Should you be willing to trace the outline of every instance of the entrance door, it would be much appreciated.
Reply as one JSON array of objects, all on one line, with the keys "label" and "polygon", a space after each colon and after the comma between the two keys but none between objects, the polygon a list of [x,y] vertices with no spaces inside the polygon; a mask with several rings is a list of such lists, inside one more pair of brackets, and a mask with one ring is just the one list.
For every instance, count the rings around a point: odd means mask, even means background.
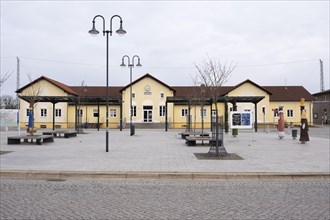
[{"label": "entrance door", "polygon": [[153,106],[143,106],[143,114],[144,122],[149,123],[153,122],[152,121],[152,118]]}]

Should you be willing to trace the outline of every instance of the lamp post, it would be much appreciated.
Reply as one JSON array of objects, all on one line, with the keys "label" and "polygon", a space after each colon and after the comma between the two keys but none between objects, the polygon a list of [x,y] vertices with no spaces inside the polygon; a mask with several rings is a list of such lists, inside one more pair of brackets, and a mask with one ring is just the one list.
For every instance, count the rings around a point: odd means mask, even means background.
[{"label": "lamp post", "polygon": [[105,18],[101,15],[96,15],[93,19],[92,23],[93,23],[92,29],[89,32],[90,34],[95,36],[95,35],[99,34],[99,32],[95,27],[95,19],[99,17],[102,18],[103,22],[103,36],[107,35],[106,36],[106,152],[110,151],[109,150],[109,135],[108,120],[109,114],[108,110],[109,102],[109,95],[108,88],[109,76],[108,78],[109,72],[109,58],[108,60],[109,54],[109,33],[111,37],[112,35],[112,24],[113,18],[118,17],[120,20],[120,26],[118,30],[116,32],[117,34],[122,35],[126,34],[126,31],[123,29],[122,24],[122,18],[118,15],[113,15],[110,20],[110,30],[105,30]]},{"label": "lamp post", "polygon": [[134,66],[134,58],[136,58],[138,59],[138,63],[136,65],[137,67],[141,67],[140,60],[139,56],[135,55],[132,58],[132,64],[130,61],[130,57],[128,55],[124,55],[122,58],[122,64],[119,66],[124,67],[126,66],[124,60],[124,58],[127,58],[128,62],[128,66],[130,69],[130,136],[134,135],[135,132],[133,131],[132,120],[133,111],[132,106],[132,69]]},{"label": "lamp post", "polygon": [[87,86],[86,84],[84,89],[85,95],[85,101],[86,109],[85,116],[86,114],[85,118],[86,116],[85,125],[85,129],[87,129],[88,125],[88,124],[87,120],[88,122],[87,114],[87,94],[88,88],[87,90]]}]

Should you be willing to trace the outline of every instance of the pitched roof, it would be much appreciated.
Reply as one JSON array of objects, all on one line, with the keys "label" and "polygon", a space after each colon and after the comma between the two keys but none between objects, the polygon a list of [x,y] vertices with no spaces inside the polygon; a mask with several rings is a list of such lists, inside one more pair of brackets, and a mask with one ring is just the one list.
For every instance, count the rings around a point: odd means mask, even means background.
[{"label": "pitched roof", "polygon": [[[172,88],[174,87],[171,87],[163,82],[154,77],[148,73],[146,74],[132,82],[132,86],[133,85],[138,82],[145,78],[149,77],[150,78],[161,84],[166,87],[170,89],[171,90],[174,90],[174,92],[176,91]],[[128,88],[131,85],[129,84],[127,85],[120,90],[120,93],[124,90]]]},{"label": "pitched roof", "polygon": [[[195,96],[198,91],[199,91],[200,87],[201,86],[173,86],[172,88],[176,91],[175,96],[180,97],[186,97]],[[228,93],[228,91],[232,89],[232,86],[222,86],[220,92],[221,94],[219,95],[224,95]]]},{"label": "pitched roof", "polygon": [[266,93],[271,95],[272,94],[269,90],[265,89],[265,87],[260,86],[252,81],[248,79],[244,81],[231,88],[227,93],[232,92],[230,91],[234,90],[242,85],[246,83],[249,83],[258,88],[266,92]]},{"label": "pitched roof", "polygon": [[[305,98],[306,101],[311,101],[316,99],[302,86],[260,86],[250,80],[246,80],[241,83],[235,86],[223,86],[221,89],[221,95],[225,95],[236,88],[245,83],[250,83],[266,92],[270,95],[270,101],[300,101],[301,98]],[[20,93],[25,89],[35,83],[41,80],[45,80],[61,89],[71,95],[77,96],[94,97],[106,97],[106,86],[89,86],[85,87],[79,86],[68,86],[64,84],[44,76],[42,76],[37,79],[24,86],[16,91],[16,93]],[[149,77],[161,84],[174,91],[175,97],[185,97],[194,96],[200,87],[198,86],[175,86],[171,87],[157,79],[150,74],[146,74],[131,83],[135,83],[147,77]],[[123,90],[129,87],[129,85],[125,86],[109,86],[109,96],[121,98]],[[85,88],[87,90],[85,93]],[[323,92],[328,92],[328,90]]]},{"label": "pitched roof", "polygon": [[[76,92],[78,94],[83,97],[106,97],[106,87],[104,86],[71,86],[70,88]],[[109,86],[109,96],[112,97],[121,97],[122,95],[120,92],[123,87],[121,86]]]},{"label": "pitched roof", "polygon": [[264,86],[265,89],[269,90],[272,94],[270,97],[270,101],[300,101],[301,98],[305,98],[306,101],[311,101],[315,99],[303,86]]},{"label": "pitched roof", "polygon": [[326,94],[330,93],[330,89],[329,89],[327,90],[326,90],[319,92],[313,94],[313,96],[325,95]]},{"label": "pitched roof", "polygon": [[49,78],[44,76],[42,76],[40,77],[26,85],[17,90],[16,93],[20,93],[21,92],[25,89],[34,84],[38,82],[38,81],[45,80],[52,84],[61,89],[65,92],[71,95],[77,96],[78,94],[68,86],[55,80]]}]

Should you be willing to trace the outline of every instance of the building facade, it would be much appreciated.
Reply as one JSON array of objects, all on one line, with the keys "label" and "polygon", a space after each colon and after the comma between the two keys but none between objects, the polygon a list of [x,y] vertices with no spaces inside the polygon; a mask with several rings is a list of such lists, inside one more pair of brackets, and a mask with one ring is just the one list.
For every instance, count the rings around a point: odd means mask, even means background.
[{"label": "building facade", "polygon": [[325,91],[313,94],[313,95],[315,98],[315,100],[313,102],[313,107],[314,105],[313,112],[313,120],[315,123],[316,124],[329,124],[329,119],[328,115],[330,110],[330,90],[325,90]]},{"label": "building facade", "polygon": [[[203,124],[205,128],[209,128],[211,124],[211,116],[215,114],[215,105],[201,86],[170,86],[149,74],[146,74],[132,82],[132,88],[128,85],[124,86],[109,86],[109,128],[123,128],[128,127],[130,120],[130,114],[132,114],[132,122],[137,126],[155,128],[185,128],[189,126],[193,128],[200,128]],[[36,128],[73,128],[80,126],[99,128],[104,128],[106,120],[106,86],[69,86],[44,76],[43,76],[16,91],[20,98],[20,126],[25,127],[28,123],[28,111],[30,102],[34,102],[34,116]],[[300,124],[300,99],[305,98],[305,107],[309,122],[313,123],[312,111],[314,98],[303,86],[261,86],[248,79],[235,86],[225,86],[220,88],[220,94],[217,104],[219,117],[225,117],[228,112],[235,110],[239,112],[251,112],[255,127],[277,124],[279,107],[283,108],[286,124]],[[130,109],[130,89],[132,89],[132,109]]]}]

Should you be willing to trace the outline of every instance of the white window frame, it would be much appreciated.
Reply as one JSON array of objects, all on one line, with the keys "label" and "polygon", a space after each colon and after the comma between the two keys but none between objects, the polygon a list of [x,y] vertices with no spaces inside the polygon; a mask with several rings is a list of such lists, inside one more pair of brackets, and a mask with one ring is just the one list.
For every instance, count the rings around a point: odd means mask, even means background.
[{"label": "white window frame", "polygon": [[[99,116],[98,113],[99,115],[98,109],[93,109],[93,117],[98,117]],[[96,116],[96,114],[97,114],[97,115]]]},{"label": "white window frame", "polygon": [[181,117],[186,117],[188,114],[188,109],[187,108],[183,108],[182,110],[181,108]]},{"label": "white window frame", "polygon": [[164,98],[165,96],[165,95],[162,91],[160,94],[160,98]]},{"label": "white window frame", "polygon": [[136,96],[135,92],[132,92],[132,98],[135,98]]},{"label": "white window frame", "polygon": [[287,117],[289,118],[293,118],[294,117],[294,113],[293,109],[287,109]]},{"label": "white window frame", "polygon": [[161,105],[160,107],[159,105],[159,116],[161,117],[165,117],[166,113],[166,107],[165,109],[166,106],[165,105]]},{"label": "white window frame", "polygon": [[56,108],[55,111],[55,117],[62,117],[62,109],[60,108]]},{"label": "white window frame", "polygon": [[[137,109],[136,105],[132,105],[132,107],[131,111],[132,117],[136,117],[137,113]],[[133,113],[132,111],[133,109]]]},{"label": "white window frame", "polygon": [[216,111],[217,110],[212,110],[212,117],[216,117],[217,116]]},{"label": "white window frame", "polygon": [[83,109],[77,109],[77,113],[78,117],[83,117]]},{"label": "white window frame", "polygon": [[41,108],[40,111],[40,117],[47,117],[47,108]]},{"label": "white window frame", "polygon": [[116,118],[117,116],[117,109],[110,109],[110,118]]},{"label": "white window frame", "polygon": [[201,108],[200,111],[200,117],[207,117],[207,110],[205,108]]}]

